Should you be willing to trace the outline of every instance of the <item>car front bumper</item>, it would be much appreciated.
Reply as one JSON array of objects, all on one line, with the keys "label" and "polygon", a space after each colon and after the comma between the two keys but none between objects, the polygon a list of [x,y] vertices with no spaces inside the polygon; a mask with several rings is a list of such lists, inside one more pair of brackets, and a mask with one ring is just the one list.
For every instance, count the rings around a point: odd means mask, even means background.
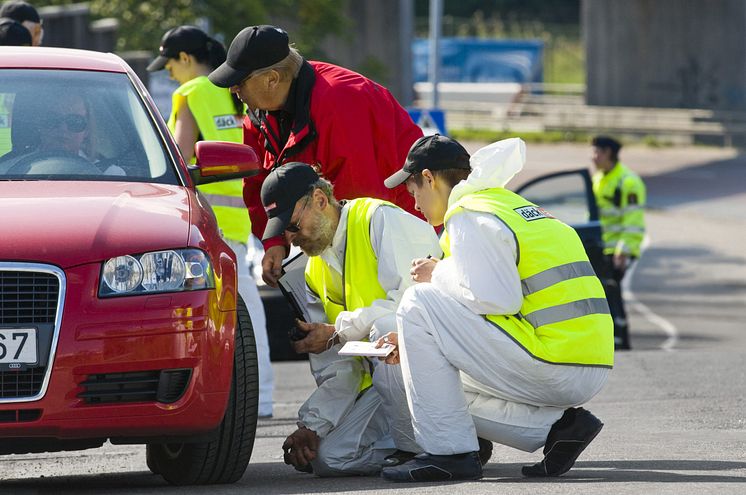
[{"label": "car front bumper", "polygon": [[[101,299],[96,296],[99,265],[85,265],[65,271],[64,300],[60,320],[57,324],[49,371],[38,397],[3,398],[0,402],[0,438],[42,437],[65,439],[177,436],[196,435],[214,430],[221,423],[230,391],[233,361],[233,347],[236,318],[235,311],[219,311],[216,290],[130,296]],[[170,395],[174,400],[167,403],[158,401],[158,390],[149,396],[132,392],[132,386],[148,388],[146,376],[156,377],[165,370],[181,370],[188,376],[181,392]],[[150,380],[151,386],[158,387],[159,382]]]}]

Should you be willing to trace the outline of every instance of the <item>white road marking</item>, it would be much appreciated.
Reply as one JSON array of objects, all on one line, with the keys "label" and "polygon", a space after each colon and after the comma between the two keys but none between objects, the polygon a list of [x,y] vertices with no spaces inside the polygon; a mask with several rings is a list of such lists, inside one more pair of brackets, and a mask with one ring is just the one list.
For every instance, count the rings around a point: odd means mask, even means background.
[{"label": "white road marking", "polygon": [[[622,282],[622,290],[624,299],[629,302],[629,306],[639,313],[652,324],[658,327],[667,335],[667,339],[661,344],[660,349],[667,351],[673,351],[678,341],[679,333],[676,327],[671,322],[655,313],[637,299],[630,286],[637,264],[636,262],[629,270]],[[650,243],[648,235],[646,236],[641,246],[641,255],[646,250]]]}]

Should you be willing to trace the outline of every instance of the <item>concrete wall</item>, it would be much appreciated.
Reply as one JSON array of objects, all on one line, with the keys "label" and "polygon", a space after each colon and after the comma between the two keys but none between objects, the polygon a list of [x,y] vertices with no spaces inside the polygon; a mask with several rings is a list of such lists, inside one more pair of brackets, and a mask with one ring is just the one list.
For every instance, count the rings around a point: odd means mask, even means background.
[{"label": "concrete wall", "polygon": [[43,46],[75,48],[107,52],[113,51],[116,44],[117,29],[119,24],[117,20],[112,18],[102,19],[92,22],[90,18],[90,11],[88,2],[61,6],[48,6],[39,8],[38,11],[44,22],[44,37],[42,42]]},{"label": "concrete wall", "polygon": [[695,108],[704,108],[720,110],[746,110],[746,0],[582,0],[582,24],[586,55],[587,77],[587,103],[595,105]]},{"label": "concrete wall", "polygon": [[413,33],[414,6],[412,0],[350,0],[347,15],[351,22],[349,38],[338,38],[327,40],[323,45],[326,52],[330,54],[338,64],[360,72],[387,87],[402,104],[409,105],[412,101],[412,72],[411,45]]}]

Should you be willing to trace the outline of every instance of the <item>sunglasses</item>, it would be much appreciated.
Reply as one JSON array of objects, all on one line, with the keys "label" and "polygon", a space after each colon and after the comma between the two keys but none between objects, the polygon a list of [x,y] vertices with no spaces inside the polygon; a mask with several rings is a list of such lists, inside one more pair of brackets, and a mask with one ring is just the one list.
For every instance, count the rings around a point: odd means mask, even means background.
[{"label": "sunglasses", "polygon": [[300,224],[302,220],[305,210],[309,203],[311,196],[308,196],[300,213],[297,222],[293,224],[287,226],[285,229],[286,232],[295,233],[299,232],[301,227]]},{"label": "sunglasses", "polygon": [[55,114],[49,114],[42,122],[41,127],[47,129],[55,129],[60,127],[64,122],[64,124],[69,132],[78,133],[83,132],[87,127],[88,122],[85,116],[77,114],[67,114],[63,115]]}]

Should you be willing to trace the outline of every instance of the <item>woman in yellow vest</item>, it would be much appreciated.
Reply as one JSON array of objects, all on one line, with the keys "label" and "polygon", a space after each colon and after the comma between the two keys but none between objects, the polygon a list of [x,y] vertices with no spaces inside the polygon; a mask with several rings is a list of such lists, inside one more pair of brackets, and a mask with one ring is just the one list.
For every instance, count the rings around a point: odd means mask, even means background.
[{"label": "woman in yellow vest", "polygon": [[[207,75],[226,60],[226,51],[222,44],[195,26],[179,26],[166,32],[162,38],[158,57],[148,66],[147,71],[168,70],[170,77],[181,84],[172,94],[172,107],[168,125],[186,162],[194,162],[194,149],[197,141],[210,140],[242,142],[242,124],[243,104],[226,89],[215,86],[208,80]],[[259,361],[260,394],[259,401],[259,417],[268,417],[272,415],[273,374],[269,358],[269,351],[264,310],[255,282],[250,273],[246,258],[251,227],[248,211],[243,201],[243,182],[239,179],[198,186],[199,190],[208,200],[215,214],[224,239],[236,253],[238,264],[238,290],[249,310],[254,330]]]},{"label": "woman in yellow vest", "polygon": [[[600,391],[613,364],[612,322],[602,287],[591,266],[577,233],[549,213],[503,187],[524,166],[526,145],[519,138],[505,140],[480,149],[472,158],[457,141],[437,135],[422,138],[413,144],[402,170],[385,181],[388,188],[404,184],[430,224],[446,226],[441,241],[445,259],[414,260],[411,277],[418,283],[406,291],[397,312],[398,332],[379,339],[398,344],[408,401],[418,443],[426,453],[398,466],[383,468],[382,477],[397,481],[433,481],[481,478],[482,471],[477,454],[477,436],[529,452],[544,446],[544,460],[522,469],[525,476],[558,476],[569,470],[580,453],[600,431],[603,423],[580,406]],[[394,354],[386,360],[394,365],[400,358]]]}]

